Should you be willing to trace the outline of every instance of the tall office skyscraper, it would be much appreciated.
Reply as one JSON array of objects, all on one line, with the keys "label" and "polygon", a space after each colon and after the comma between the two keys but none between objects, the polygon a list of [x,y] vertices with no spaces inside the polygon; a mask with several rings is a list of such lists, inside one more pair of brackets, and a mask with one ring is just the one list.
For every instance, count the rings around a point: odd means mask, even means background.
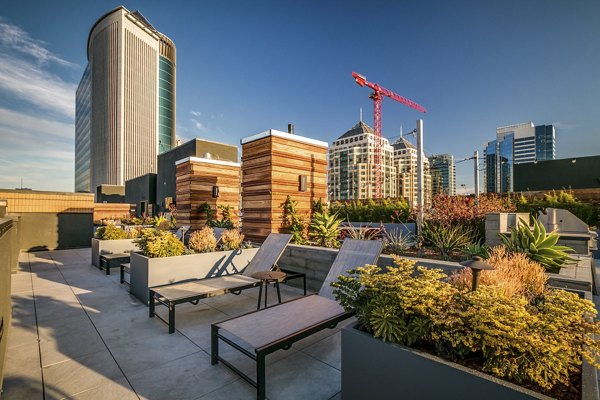
[{"label": "tall office skyscraper", "polygon": [[158,154],[170,150],[176,144],[175,121],[175,96],[176,52],[174,43],[167,37],[155,29],[138,11],[132,12],[121,6],[106,14],[95,23],[90,32],[87,44],[88,64],[76,93],[75,172],[75,191],[95,192],[97,186],[104,184],[124,185],[125,181],[147,173],[156,172]]},{"label": "tall office skyscraper", "polygon": [[487,192],[513,192],[513,164],[555,159],[556,148],[555,141],[555,128],[551,125],[534,126],[532,122],[519,124],[496,128],[496,140],[488,142],[484,150],[484,172],[485,188]]},{"label": "tall office skyscraper", "polygon": [[430,168],[432,191],[432,196],[435,196],[439,194],[444,194],[452,196],[456,194],[456,176],[454,160],[453,156],[449,154],[440,154],[428,157]]},{"label": "tall office skyscraper", "polygon": [[[373,198],[375,194],[375,169],[374,158],[376,137],[372,128],[361,121],[333,142],[328,151],[329,169],[328,173],[329,185],[329,200],[335,200],[366,199]],[[383,197],[396,197],[396,169],[393,163],[393,149],[388,140],[382,137],[382,158],[381,173],[383,186],[381,192]]]}]

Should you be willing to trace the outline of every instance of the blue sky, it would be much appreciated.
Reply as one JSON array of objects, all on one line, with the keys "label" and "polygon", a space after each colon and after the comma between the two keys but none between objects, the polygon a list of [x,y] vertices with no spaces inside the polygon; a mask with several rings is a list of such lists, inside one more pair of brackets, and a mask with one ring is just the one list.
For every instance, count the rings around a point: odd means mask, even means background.
[{"label": "blue sky", "polygon": [[[494,137],[496,127],[516,123],[555,124],[557,128],[557,154],[559,158],[600,154],[600,2],[596,0],[401,1],[220,1],[131,1],[127,2],[101,1],[5,1],[0,11],[0,188],[13,188],[21,185],[41,190],[73,191],[74,135],[74,95],[86,63],[86,42],[90,27],[105,13],[121,4],[132,11],[138,9],[160,31],[170,37],[177,46],[177,134],[186,141],[196,136],[238,145],[240,138],[271,128],[285,130],[288,123],[293,123],[298,134],[330,142],[357,123],[361,106],[364,121],[372,126],[372,106],[368,90],[355,85],[350,73],[355,70],[383,86],[428,108],[426,115],[388,99],[383,101],[383,132],[386,137],[398,135],[401,124],[406,131],[413,129],[417,118],[424,118],[426,153],[451,153],[457,158],[469,156]],[[457,189],[473,187],[472,165],[466,162],[457,166]]]}]

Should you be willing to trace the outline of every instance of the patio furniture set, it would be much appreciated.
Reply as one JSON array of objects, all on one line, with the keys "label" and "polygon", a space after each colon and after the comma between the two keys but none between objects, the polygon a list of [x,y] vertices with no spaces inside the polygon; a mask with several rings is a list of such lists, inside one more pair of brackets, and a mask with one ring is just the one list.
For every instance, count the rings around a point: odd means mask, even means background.
[{"label": "patio furniture set", "polygon": [[[278,350],[288,350],[295,342],[327,328],[333,328],[340,322],[352,316],[334,300],[333,289],[330,284],[341,274],[359,266],[376,263],[384,244],[378,240],[365,240],[345,239],[318,294],[306,295],[306,274],[280,269],[277,263],[291,239],[291,235],[271,233],[242,272],[200,279],[195,279],[149,288],[149,316],[158,318],[167,324],[170,334],[175,332],[175,312],[177,304],[188,303],[196,305],[201,299],[230,293],[238,296],[245,289],[260,287],[256,311],[211,324],[211,364],[215,365],[220,362],[257,389],[257,399],[264,399],[266,395],[266,356]],[[254,361],[256,365],[256,380],[249,376],[219,354],[219,341],[226,343]],[[282,303],[278,284],[298,278],[303,278],[304,296]],[[121,283],[125,282],[124,275],[129,267],[123,254],[102,255],[101,267],[110,273],[110,263],[117,260],[121,262]],[[267,303],[267,288],[271,283],[277,291],[278,303],[269,307]],[[168,310],[168,319],[164,319],[156,313],[156,305],[164,305]],[[260,309],[264,290],[264,308]],[[243,347],[236,338],[248,345]]]}]

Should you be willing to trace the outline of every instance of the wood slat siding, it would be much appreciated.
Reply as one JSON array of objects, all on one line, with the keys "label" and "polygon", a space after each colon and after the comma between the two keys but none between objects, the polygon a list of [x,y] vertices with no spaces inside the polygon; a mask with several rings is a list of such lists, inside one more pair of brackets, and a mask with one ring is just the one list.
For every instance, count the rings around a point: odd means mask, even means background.
[{"label": "wood slat siding", "polygon": [[105,219],[111,219],[128,218],[130,215],[131,205],[126,203],[94,203],[94,221]]},{"label": "wood slat siding", "polygon": [[[308,221],[310,217],[311,202],[321,199],[326,202],[327,196],[327,147],[272,136],[268,136],[242,145],[242,208],[244,212],[243,229],[246,238],[253,241],[262,242],[272,232],[287,232],[282,226],[283,219],[281,205],[288,195],[298,202],[297,211]],[[307,175],[307,192],[299,192],[299,175]]]},{"label": "wood slat siding", "polygon": [[[177,221],[177,226],[191,225],[193,229],[200,229],[206,225],[206,214],[199,210],[201,205],[206,202],[213,208],[213,216],[217,216],[217,205],[228,205],[234,208],[234,223],[239,223],[240,195],[240,168],[236,166],[219,165],[195,160],[191,160],[178,165],[176,169]],[[219,186],[219,198],[212,198],[212,186]]]}]

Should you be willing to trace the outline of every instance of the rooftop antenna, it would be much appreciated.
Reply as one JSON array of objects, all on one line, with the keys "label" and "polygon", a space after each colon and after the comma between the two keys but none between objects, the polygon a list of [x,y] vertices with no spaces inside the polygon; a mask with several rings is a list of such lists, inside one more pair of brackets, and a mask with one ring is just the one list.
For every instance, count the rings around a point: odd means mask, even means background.
[{"label": "rooftop antenna", "polygon": [[20,188],[23,189],[23,178],[21,177],[20,181],[21,179],[21,183]]},{"label": "rooftop antenna", "polygon": [[362,107],[360,107],[359,112],[360,123],[361,121],[362,123]]}]

